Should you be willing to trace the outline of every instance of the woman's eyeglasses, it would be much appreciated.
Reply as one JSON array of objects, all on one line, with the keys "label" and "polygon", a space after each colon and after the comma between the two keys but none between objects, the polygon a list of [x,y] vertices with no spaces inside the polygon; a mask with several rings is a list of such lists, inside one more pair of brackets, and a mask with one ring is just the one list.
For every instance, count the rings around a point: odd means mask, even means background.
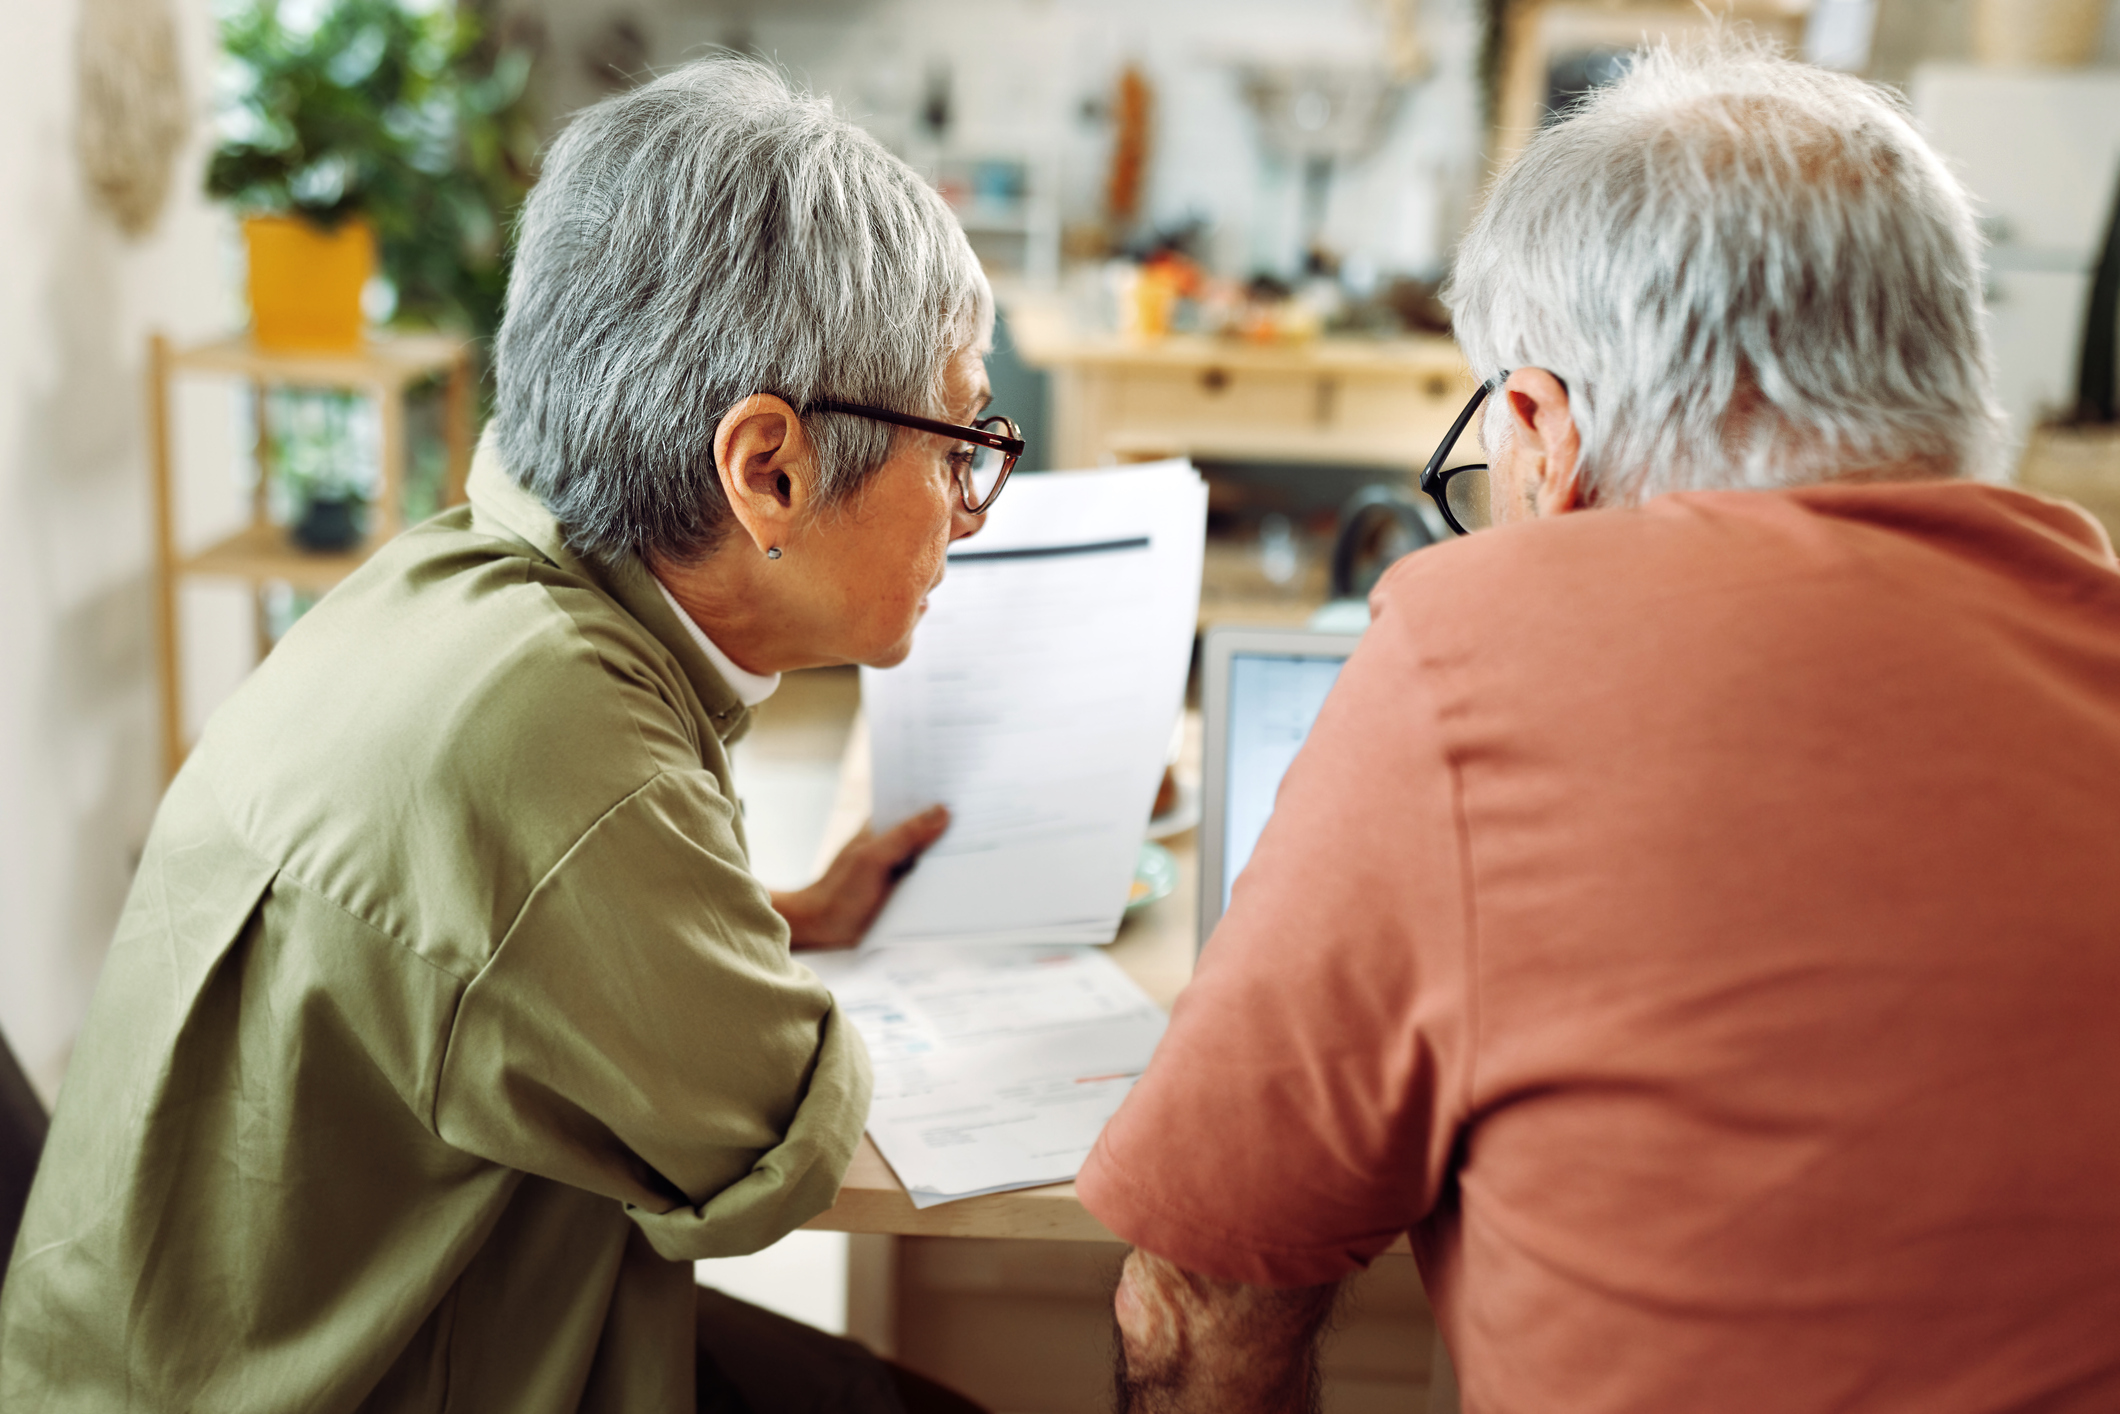
[{"label": "woman's eyeglasses", "polygon": [[982,418],[967,426],[850,403],[825,401],[814,404],[810,411],[848,414],[943,436],[966,444],[951,455],[951,465],[959,486],[963,507],[968,513],[983,514],[990,508],[1027,445],[1013,421],[1000,415]]},{"label": "woman's eyeglasses", "polygon": [[1482,383],[1469,400],[1422,471],[1419,481],[1420,490],[1432,498],[1449,527],[1461,536],[1493,524],[1489,470],[1487,464],[1468,464],[1445,468],[1445,461],[1493,387],[1507,376],[1506,372],[1492,383]]}]

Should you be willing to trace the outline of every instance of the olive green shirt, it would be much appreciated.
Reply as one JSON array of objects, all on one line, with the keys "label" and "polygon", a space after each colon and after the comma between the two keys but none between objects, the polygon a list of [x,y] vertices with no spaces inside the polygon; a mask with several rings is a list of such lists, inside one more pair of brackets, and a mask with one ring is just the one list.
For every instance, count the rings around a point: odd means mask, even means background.
[{"label": "olive green shirt", "polygon": [[42,1411],[673,1411],[693,1408],[693,1259],[761,1249],[830,1204],[862,1129],[870,1091],[866,1052],[823,986],[789,955],[787,930],[751,873],[724,747],[747,719],[638,561],[593,565],[566,549],[553,518],[481,451],[468,506],[397,538],[301,621],[214,719],[163,802],[67,1078],[0,1301],[0,1410]]}]

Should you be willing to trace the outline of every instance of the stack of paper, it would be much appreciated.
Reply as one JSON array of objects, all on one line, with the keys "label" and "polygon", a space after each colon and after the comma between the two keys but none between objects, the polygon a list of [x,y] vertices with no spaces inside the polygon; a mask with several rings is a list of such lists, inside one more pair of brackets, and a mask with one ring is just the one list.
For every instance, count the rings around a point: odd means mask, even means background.
[{"label": "stack of paper", "polygon": [[833,990],[843,1012],[865,1039],[876,1077],[868,1130],[918,1208],[992,1192],[1072,1180],[1105,1124],[1147,1063],[1166,1026],[1165,1016],[1105,954],[1094,949],[899,949],[804,956]]},{"label": "stack of paper", "polygon": [[953,825],[899,886],[869,935],[871,946],[942,942],[1038,945],[1109,942],[1117,931],[1183,692],[1197,616],[1206,513],[1206,487],[1188,463],[1177,461],[1122,469],[1019,477],[1008,485],[980,535],[957,543],[904,665],[885,671],[863,669],[863,697],[872,735],[875,821],[881,828],[939,801],[951,808]]}]

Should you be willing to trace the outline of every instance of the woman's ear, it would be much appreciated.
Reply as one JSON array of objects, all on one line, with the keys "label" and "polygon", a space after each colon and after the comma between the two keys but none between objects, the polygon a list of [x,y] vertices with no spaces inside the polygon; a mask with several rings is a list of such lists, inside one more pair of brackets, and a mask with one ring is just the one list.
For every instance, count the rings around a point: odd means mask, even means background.
[{"label": "woman's ear", "polygon": [[814,492],[815,459],[799,416],[786,401],[772,394],[754,394],[739,401],[724,414],[715,432],[713,447],[717,476],[732,514],[761,553],[785,546],[808,511]]}]

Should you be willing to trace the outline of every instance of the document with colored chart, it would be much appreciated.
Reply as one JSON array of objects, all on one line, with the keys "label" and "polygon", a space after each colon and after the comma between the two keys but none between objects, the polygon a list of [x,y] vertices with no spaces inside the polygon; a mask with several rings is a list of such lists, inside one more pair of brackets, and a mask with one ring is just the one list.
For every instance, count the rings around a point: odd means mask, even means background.
[{"label": "document with colored chart", "polygon": [[1118,928],[1183,695],[1198,612],[1207,500],[1205,485],[1187,461],[1174,461],[1127,468],[1017,476],[1006,486],[980,535],[955,543],[905,664],[862,672],[863,703],[871,731],[874,821],[881,829],[938,801],[950,807],[953,825],[901,882],[869,935],[869,948],[931,943],[1044,945],[1109,943]]}]

